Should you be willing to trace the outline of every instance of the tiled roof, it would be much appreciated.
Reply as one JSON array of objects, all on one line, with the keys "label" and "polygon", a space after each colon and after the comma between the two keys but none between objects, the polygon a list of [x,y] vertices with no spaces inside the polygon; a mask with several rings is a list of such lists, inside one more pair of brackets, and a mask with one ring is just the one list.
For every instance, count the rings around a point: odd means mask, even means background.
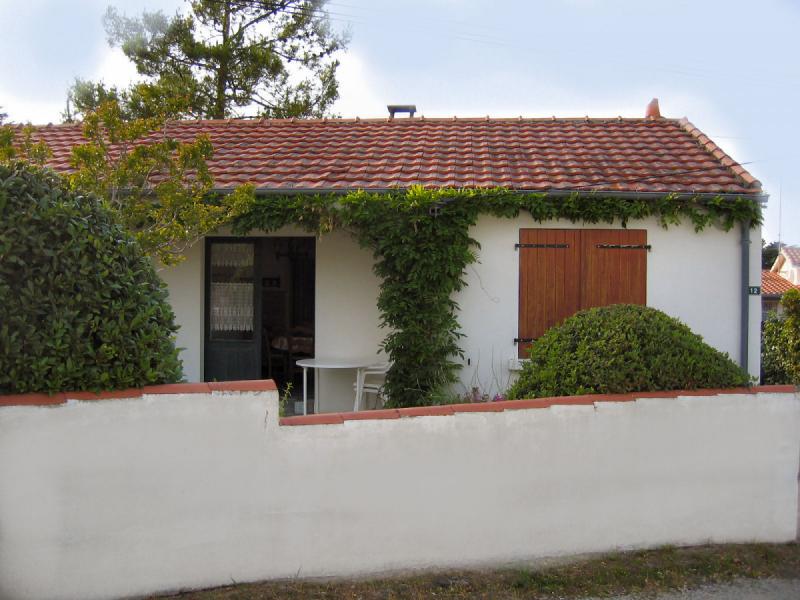
[{"label": "tiled roof", "polygon": [[789,281],[778,274],[768,270],[762,270],[761,284],[763,296],[781,296],[790,289],[796,288],[800,289],[800,286],[795,286]]},{"label": "tiled roof", "polygon": [[788,258],[792,263],[793,266],[800,266],[800,246],[784,246],[781,250]]},{"label": "tiled roof", "polygon": [[[687,121],[670,119],[461,119],[382,119],[178,121],[168,124],[169,134],[186,141],[201,133],[209,136],[216,151],[210,165],[217,188],[229,188],[246,182],[266,190],[403,188],[416,184],[431,187],[504,187],[523,190],[607,190],[631,192],[676,192],[760,194],[760,183]],[[53,168],[68,171],[70,148],[83,140],[79,125],[52,125],[38,128],[38,134],[54,149]]]}]

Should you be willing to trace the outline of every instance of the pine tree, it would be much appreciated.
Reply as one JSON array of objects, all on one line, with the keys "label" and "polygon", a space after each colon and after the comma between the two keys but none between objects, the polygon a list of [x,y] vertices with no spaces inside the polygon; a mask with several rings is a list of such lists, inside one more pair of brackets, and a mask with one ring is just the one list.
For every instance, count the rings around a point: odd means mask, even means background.
[{"label": "pine tree", "polygon": [[324,9],[325,0],[197,0],[189,2],[186,11],[169,18],[161,12],[144,12],[140,18],[130,18],[109,7],[104,19],[110,45],[119,46],[145,80],[124,90],[78,79],[70,92],[65,120],[88,113],[110,99],[118,100],[129,117],[149,117],[155,105],[162,114],[166,103],[172,103],[171,114],[199,118],[223,118],[258,115],[277,118],[325,116],[338,96],[336,73],[339,62],[334,56],[346,47],[347,37],[333,32]]}]

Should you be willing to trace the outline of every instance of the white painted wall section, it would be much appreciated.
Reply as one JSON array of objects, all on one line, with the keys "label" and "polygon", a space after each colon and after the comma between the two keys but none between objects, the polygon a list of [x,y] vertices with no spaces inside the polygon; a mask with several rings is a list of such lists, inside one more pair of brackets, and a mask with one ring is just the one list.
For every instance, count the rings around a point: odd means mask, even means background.
[{"label": "white painted wall section", "polygon": [[797,479],[800,450],[800,400],[794,392],[670,398],[385,420],[351,421],[336,425],[278,426],[276,392],[144,396],[140,399],[75,402],[54,407],[14,406],[0,408],[0,593],[3,600],[113,598],[271,578],[359,575],[400,569],[486,565],[548,556],[650,546],[715,542],[785,542],[795,539],[797,523]]},{"label": "white painted wall section", "polygon": [[[318,239],[316,249],[315,353],[318,358],[371,359],[375,362],[381,360],[380,345],[387,332],[379,327],[380,315],[377,306],[379,281],[372,269],[374,263],[371,252],[360,247],[350,234],[344,231],[337,231]],[[322,412],[334,412],[352,410],[354,399],[353,385],[355,381],[355,370],[328,370],[318,372],[318,395]]]},{"label": "white painted wall section", "polygon": [[179,328],[176,337],[176,346],[180,348],[180,357],[183,363],[184,378],[189,381],[203,381],[204,339],[204,305],[205,301],[204,280],[204,252],[205,244],[201,239],[185,252],[186,259],[177,265],[169,267],[160,267],[158,274],[167,285],[169,294],[169,301],[173,308]]}]

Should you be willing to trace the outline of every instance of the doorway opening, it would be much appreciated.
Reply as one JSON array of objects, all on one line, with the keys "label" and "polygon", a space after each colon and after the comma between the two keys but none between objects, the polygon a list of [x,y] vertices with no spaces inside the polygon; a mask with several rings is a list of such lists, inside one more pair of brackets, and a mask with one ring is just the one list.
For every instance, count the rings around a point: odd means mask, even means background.
[{"label": "doorway opening", "polygon": [[292,395],[297,397],[302,389],[302,369],[296,366],[296,361],[314,356],[315,328],[315,237],[266,237],[262,238],[208,238],[206,251],[205,380],[212,381],[273,378],[282,394],[291,383]]},{"label": "doorway opening", "polygon": [[296,360],[314,357],[315,327],[315,238],[264,238],[262,242],[261,307],[262,352],[261,377],[273,379],[282,394],[291,385],[292,396],[298,397],[302,387],[302,368],[296,366]]}]

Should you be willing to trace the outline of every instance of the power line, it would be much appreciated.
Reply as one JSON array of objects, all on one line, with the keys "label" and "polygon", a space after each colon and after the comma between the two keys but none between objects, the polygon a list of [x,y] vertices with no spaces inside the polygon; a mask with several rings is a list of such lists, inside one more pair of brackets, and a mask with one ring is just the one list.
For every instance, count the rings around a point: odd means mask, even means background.
[{"label": "power line", "polygon": [[[583,189],[596,187],[606,185],[625,185],[658,179],[708,171],[723,170],[730,170],[734,165],[729,166],[721,165],[717,165],[710,167],[703,167],[674,171],[667,171],[660,173],[633,179],[628,179],[621,181],[610,181],[574,186],[570,189]],[[736,165],[741,166],[754,164],[760,161],[745,161],[747,162],[736,163]],[[592,174],[607,176],[607,173],[594,173]]]}]

